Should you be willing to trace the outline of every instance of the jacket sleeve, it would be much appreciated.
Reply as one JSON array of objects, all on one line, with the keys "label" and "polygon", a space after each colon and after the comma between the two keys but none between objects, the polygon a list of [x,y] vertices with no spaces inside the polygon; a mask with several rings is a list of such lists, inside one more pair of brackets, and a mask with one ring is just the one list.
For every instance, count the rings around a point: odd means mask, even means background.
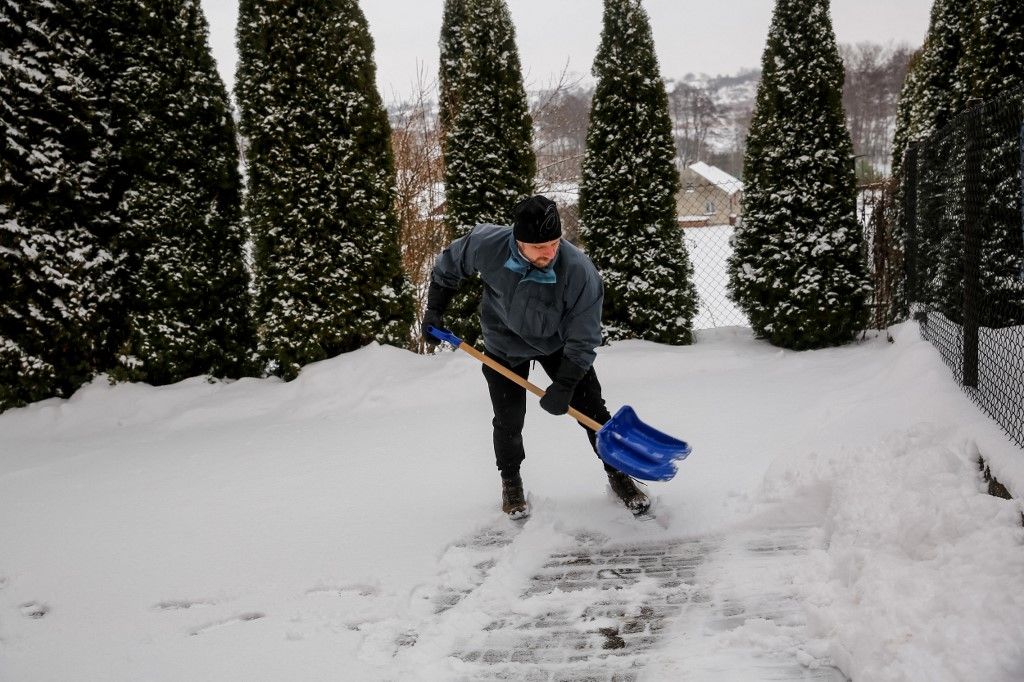
[{"label": "jacket sleeve", "polygon": [[588,262],[584,284],[576,299],[569,308],[565,324],[565,345],[564,356],[587,372],[596,358],[595,348],[600,345],[602,340],[601,323],[603,300],[603,286],[599,275],[593,265]]},{"label": "jacket sleeve", "polygon": [[477,251],[479,247],[477,233],[479,225],[464,236],[453,241],[436,259],[431,278],[433,282],[450,289],[457,289],[461,281],[477,272],[475,261]]}]

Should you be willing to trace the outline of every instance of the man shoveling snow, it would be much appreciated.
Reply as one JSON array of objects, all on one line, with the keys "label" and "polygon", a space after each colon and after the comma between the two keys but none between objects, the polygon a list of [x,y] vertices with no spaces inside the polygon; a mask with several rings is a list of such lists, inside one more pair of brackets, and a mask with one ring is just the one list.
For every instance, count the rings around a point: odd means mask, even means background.
[{"label": "man shoveling snow", "polygon": [[[486,355],[525,380],[532,361],[539,362],[552,381],[539,405],[552,415],[564,415],[571,407],[603,424],[611,420],[593,364],[600,343],[603,285],[597,269],[583,252],[561,238],[561,223],[555,203],[540,195],[525,199],[516,206],[513,227],[481,224],[448,246],[437,259],[433,269],[422,333],[429,344],[437,343],[429,328],[445,328],[444,315],[462,280],[478,273],[485,286],[479,312]],[[526,409],[526,390],[485,365],[483,369],[493,408],[493,445],[502,483],[502,509],[511,519],[525,518],[529,513],[519,469],[525,457],[522,435]],[[605,468],[611,489],[635,515],[647,512],[651,502],[630,477],[605,462]],[[597,453],[596,431],[584,426],[592,448]]]}]

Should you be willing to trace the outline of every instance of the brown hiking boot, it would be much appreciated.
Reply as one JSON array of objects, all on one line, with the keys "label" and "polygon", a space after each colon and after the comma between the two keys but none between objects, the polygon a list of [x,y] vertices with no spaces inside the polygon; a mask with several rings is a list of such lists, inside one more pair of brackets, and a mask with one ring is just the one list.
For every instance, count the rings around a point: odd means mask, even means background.
[{"label": "brown hiking boot", "polygon": [[502,511],[508,515],[510,519],[521,519],[529,516],[529,509],[525,497],[521,478],[518,474],[513,477],[508,478],[502,477]]},{"label": "brown hiking boot", "polygon": [[650,507],[651,502],[648,496],[637,487],[633,478],[621,472],[608,472],[609,483],[613,491],[634,515],[644,514]]}]

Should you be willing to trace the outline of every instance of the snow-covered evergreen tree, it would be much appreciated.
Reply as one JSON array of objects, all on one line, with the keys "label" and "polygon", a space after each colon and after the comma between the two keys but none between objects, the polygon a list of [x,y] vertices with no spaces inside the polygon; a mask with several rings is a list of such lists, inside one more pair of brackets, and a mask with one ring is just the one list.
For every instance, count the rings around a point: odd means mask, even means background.
[{"label": "snow-covered evergreen tree", "polygon": [[241,183],[238,167],[238,150],[229,100],[208,46],[208,29],[199,0],[114,0],[108,4],[111,29],[111,102],[119,162],[119,193],[117,253],[122,266],[124,335],[115,376],[161,384],[200,374],[238,377],[244,372],[255,344],[241,226]]},{"label": "snow-covered evergreen tree", "polygon": [[444,135],[448,132],[455,114],[458,109],[460,90],[459,79],[462,72],[462,63],[467,51],[467,42],[465,33],[468,5],[471,0],[445,0],[439,44],[440,52],[439,75],[439,121]]},{"label": "snow-covered evergreen tree", "polygon": [[[969,32],[976,1],[964,2],[958,0],[934,0],[928,31],[917,63],[908,75],[898,106],[897,127],[894,138],[894,176],[901,185],[901,198],[905,181],[902,155],[909,144],[920,142],[943,130],[967,105],[969,88],[962,65],[965,35]],[[958,267],[947,268],[949,264],[960,263],[954,256],[962,246],[957,218],[963,212],[955,204],[963,199],[964,187],[951,187],[947,168],[964,164],[965,143],[961,132],[949,130],[941,151],[933,145],[920,151],[916,182],[918,190],[918,220],[914,237],[916,292],[917,302],[931,305],[941,298],[940,290],[947,290],[947,300],[958,295],[951,290],[958,287],[961,279]],[[903,243],[909,237],[900,233],[898,237]],[[954,314],[947,305],[947,313]]]},{"label": "snow-covered evergreen tree", "polygon": [[410,289],[401,268],[394,200],[394,162],[389,142],[390,126],[375,81],[372,41],[365,17],[356,0],[284,1],[271,3],[242,0],[237,34],[240,57],[236,90],[241,110],[241,131],[247,138],[249,189],[245,203],[245,218],[254,239],[260,352],[270,372],[291,379],[304,364],[356,349],[372,341],[403,345],[412,319]]},{"label": "snow-covered evergreen tree", "polygon": [[919,98],[919,93],[921,86],[920,65],[923,48],[914,52],[908,63],[908,68],[898,100],[893,138],[891,168],[893,178],[901,177],[905,154],[909,144],[918,141],[922,138],[919,129],[920,122],[915,120],[912,116],[914,104]]},{"label": "snow-covered evergreen tree", "polygon": [[[906,251],[908,239],[912,236],[907,234],[908,225],[905,210],[907,198],[906,172],[917,173],[917,167],[905,168],[907,150],[911,143],[919,140],[918,122],[912,119],[912,109],[921,85],[919,72],[922,50],[918,49],[910,58],[907,73],[899,96],[894,129],[890,187],[892,191],[892,199],[886,204],[887,218],[891,226],[895,247],[899,252],[905,266],[916,267],[917,263],[910,264],[905,260],[911,256]],[[900,277],[896,280],[891,302],[890,319],[900,319],[909,313],[909,291],[906,277]]]},{"label": "snow-covered evergreen tree", "polygon": [[947,125],[952,118],[962,112],[966,106],[969,93],[969,83],[965,82],[958,68],[963,55],[965,34],[969,27],[976,0],[935,0],[931,13],[929,27],[922,51],[918,73],[919,84],[912,99],[910,116],[920,140],[929,136]]},{"label": "snow-covered evergreen tree", "polygon": [[[1024,324],[1024,233],[1021,226],[1022,189],[1021,168],[1021,129],[1024,121],[1024,5],[1020,0],[977,0],[972,29],[965,32],[963,56],[958,71],[961,80],[970,86],[969,94],[974,102],[989,102],[985,107],[974,110],[966,124],[971,127],[969,133],[980,148],[978,189],[981,215],[980,276],[984,304],[981,311],[981,326],[1002,327]],[[960,289],[952,286],[945,291],[949,308],[956,304]]]},{"label": "snow-covered evergreen tree", "polygon": [[580,191],[581,238],[605,282],[603,324],[609,338],[637,338],[672,344],[686,344],[692,342],[692,321],[697,309],[697,296],[692,282],[693,272],[676,219],[676,198],[680,179],[674,163],[675,150],[666,91],[659,72],[648,16],[638,0],[605,0],[601,40],[592,70],[597,82],[589,122]]},{"label": "snow-covered evergreen tree", "polygon": [[730,288],[733,299],[746,312],[755,331],[779,346],[801,349],[848,343],[866,322],[865,298],[869,290],[861,250],[861,234],[855,215],[855,182],[851,143],[841,102],[843,67],[832,28],[828,0],[777,0],[762,62],[763,72],[747,143],[744,171],[744,225],[736,230],[730,266]]},{"label": "snow-covered evergreen tree", "polygon": [[[532,121],[529,113],[513,25],[505,0],[465,0],[465,17],[462,30],[464,53],[456,70],[452,52],[461,48],[456,38],[441,43],[451,51],[441,53],[441,70],[448,73],[449,102],[457,102],[457,110],[448,114],[452,117],[443,142],[446,195],[446,221],[454,237],[462,236],[480,222],[510,224],[513,206],[522,198],[532,193],[536,162],[532,146]],[[475,343],[480,334],[477,313],[481,292],[479,281],[475,279],[463,284],[450,306],[445,322],[468,343]]]},{"label": "snow-covered evergreen tree", "polygon": [[66,396],[92,375],[98,343],[98,308],[111,297],[110,256],[103,248],[102,239],[110,231],[108,171],[110,158],[107,116],[99,93],[102,89],[90,53],[91,7],[86,3],[63,0],[32,2],[0,0],[0,303],[0,409],[55,395]]},{"label": "snow-covered evergreen tree", "polygon": [[1018,0],[974,0],[975,7],[974,22],[964,41],[964,53],[960,73],[971,97],[977,100],[988,101],[1017,88],[1024,87],[1024,4]]}]

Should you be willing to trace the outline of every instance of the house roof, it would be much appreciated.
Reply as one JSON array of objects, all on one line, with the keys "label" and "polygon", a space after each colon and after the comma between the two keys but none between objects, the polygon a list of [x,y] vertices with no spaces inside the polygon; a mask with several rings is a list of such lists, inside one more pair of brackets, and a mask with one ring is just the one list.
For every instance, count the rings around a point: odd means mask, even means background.
[{"label": "house roof", "polygon": [[724,191],[730,196],[743,189],[743,184],[740,180],[720,169],[702,162],[697,162],[688,166],[690,170],[699,175]]}]

